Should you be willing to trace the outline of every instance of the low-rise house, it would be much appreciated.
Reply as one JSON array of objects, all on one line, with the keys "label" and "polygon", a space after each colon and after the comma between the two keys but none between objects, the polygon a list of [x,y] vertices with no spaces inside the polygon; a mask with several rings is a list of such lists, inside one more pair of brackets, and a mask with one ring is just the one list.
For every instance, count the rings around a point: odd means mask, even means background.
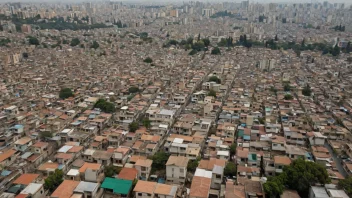
[{"label": "low-rise house", "polygon": [[156,182],[152,182],[140,180],[139,179],[133,191],[135,192],[135,194],[136,198],[154,198],[154,191],[156,187],[157,183]]},{"label": "low-rise house", "polygon": [[224,173],[224,169],[226,165],[226,160],[212,158],[208,160],[201,160],[198,166],[198,168],[203,169],[207,171],[211,171],[212,173],[211,184],[211,188],[214,189],[218,189],[218,191],[221,187],[221,186],[223,179]]},{"label": "low-rise house", "polygon": [[118,166],[123,167],[124,165],[127,161],[129,154],[132,152],[130,148],[124,147],[120,147],[116,149],[115,148],[114,153],[112,157],[112,161],[114,166]]},{"label": "low-rise house", "polygon": [[174,185],[170,185],[157,183],[156,187],[154,191],[154,193],[155,197],[172,198],[176,198],[177,193],[178,189],[178,187]]},{"label": "low-rise house", "polygon": [[284,137],[280,136],[273,136],[271,139],[271,150],[273,151],[277,151],[284,152],[286,148],[285,147],[286,142]]},{"label": "low-rise house", "polygon": [[30,196],[32,198],[45,198],[46,196],[46,192],[45,192],[43,184],[33,183],[29,183],[26,187],[26,188],[21,191],[20,194],[20,195],[24,195],[21,197],[25,197]]},{"label": "low-rise house", "polygon": [[36,154],[43,155],[44,160],[48,155],[48,145],[50,145],[46,142],[37,142],[31,146],[31,152],[32,152]]},{"label": "low-rise house", "polygon": [[210,174],[199,176],[194,176],[192,180],[192,184],[191,184],[189,197],[192,198],[208,198],[210,193],[211,179],[211,173],[208,173]]},{"label": "low-rise house", "polygon": [[89,162],[94,162],[93,154],[94,154],[96,150],[92,149],[87,149],[82,153],[82,157],[84,161]]},{"label": "low-rise house", "polygon": [[112,178],[108,177],[106,178],[105,178],[101,186],[102,189],[104,189],[104,197],[130,197],[130,193],[132,188],[132,182],[131,180],[127,180]]},{"label": "low-rise house", "polygon": [[77,181],[69,180],[64,180],[56,189],[51,195],[50,198],[66,198],[71,197],[74,193],[74,191],[79,184],[81,182]]},{"label": "low-rise house", "polygon": [[117,177],[117,178],[125,180],[129,180],[134,181],[132,180],[138,179],[138,173],[137,169],[133,168],[129,168],[125,167],[123,168],[122,168]]},{"label": "low-rise house", "polygon": [[13,144],[15,144],[14,148],[16,148],[14,149],[18,151],[25,152],[32,144],[32,139],[28,137],[24,137],[18,140]]},{"label": "low-rise house", "polygon": [[44,176],[49,176],[49,175],[54,173],[56,169],[60,169],[64,171],[66,170],[66,167],[64,166],[60,166],[60,164],[58,163],[56,163],[49,161],[45,163],[44,163],[39,166],[37,170]]},{"label": "low-rise house", "polygon": [[107,166],[111,164],[112,158],[113,153],[112,153],[105,151],[97,151],[99,150],[96,151],[92,154],[93,162],[101,164],[105,166]]},{"label": "low-rise house", "polygon": [[320,132],[310,132],[312,133],[307,133],[307,134],[309,138],[310,145],[314,146],[317,145],[324,145],[325,143],[325,139],[326,141],[327,137],[322,135]]},{"label": "low-rise house", "polygon": [[103,167],[102,165],[97,163],[93,163],[85,162],[82,167],[79,168],[79,173],[82,179],[83,180],[93,182],[100,182],[100,175],[104,173]]},{"label": "low-rise house", "polygon": [[166,180],[168,183],[181,184],[181,185],[185,183],[186,176],[187,172],[187,167],[189,159],[187,157],[179,156],[170,156],[166,164]]},{"label": "low-rise house", "polygon": [[291,163],[291,159],[289,157],[283,156],[274,156],[274,160],[275,172],[278,173],[282,173],[283,171],[284,166],[289,166]]},{"label": "low-rise house", "polygon": [[135,192],[135,194],[136,198],[152,198],[156,197],[165,198],[176,198],[177,193],[178,191],[178,187],[175,185],[160,184],[160,183],[145,181],[139,180],[136,185],[133,191]]},{"label": "low-rise house", "polygon": [[80,196],[83,198],[99,197],[102,195],[98,193],[100,184],[98,183],[91,182],[81,181],[76,187],[73,191],[73,195],[72,197]]},{"label": "low-rise house", "polygon": [[70,165],[74,160],[74,156],[72,154],[64,153],[59,153],[55,155],[55,158],[60,165],[65,165],[67,167],[71,166]]},{"label": "low-rise house", "polygon": [[141,180],[147,180],[149,178],[151,170],[151,166],[153,161],[148,159],[138,159],[134,165],[138,172],[138,178]]},{"label": "low-rise house", "polygon": [[38,183],[41,179],[39,174],[35,174],[25,173],[21,175],[14,181],[13,180],[13,184],[28,185],[31,183]]},{"label": "low-rise house", "polygon": [[298,147],[291,145],[286,145],[286,156],[287,156],[292,159],[297,159],[302,158],[300,159],[305,159],[306,155],[306,151],[305,151],[302,149]]},{"label": "low-rise house", "polygon": [[16,151],[11,149],[10,150],[4,151],[1,153],[0,154],[0,163],[1,167],[6,167],[10,165],[16,160],[17,156],[16,154],[15,156]]}]

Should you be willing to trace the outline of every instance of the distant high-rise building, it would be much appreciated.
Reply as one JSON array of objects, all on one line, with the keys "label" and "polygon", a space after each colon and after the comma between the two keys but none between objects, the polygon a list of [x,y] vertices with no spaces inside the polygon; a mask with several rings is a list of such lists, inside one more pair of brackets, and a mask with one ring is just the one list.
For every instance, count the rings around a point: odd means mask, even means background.
[{"label": "distant high-rise building", "polygon": [[324,1],[323,4],[323,5],[325,8],[328,7],[329,3],[328,1]]},{"label": "distant high-rise building", "polygon": [[176,10],[171,10],[170,13],[171,18],[172,17],[176,17],[176,18],[180,15],[178,13],[178,9],[174,9]]},{"label": "distant high-rise building", "polygon": [[193,7],[190,7],[189,10],[189,14],[193,14],[194,10]]},{"label": "distant high-rise building", "polygon": [[211,9],[203,9],[202,11],[202,15],[206,17],[209,17],[213,15],[212,11],[213,13],[213,10]]},{"label": "distant high-rise building", "polygon": [[242,1],[241,4],[241,8],[244,9],[248,9],[249,5],[249,0],[245,1]]},{"label": "distant high-rise building", "polygon": [[31,26],[27,24],[23,24],[21,27],[21,31],[24,33],[26,33],[30,34],[31,32]]}]

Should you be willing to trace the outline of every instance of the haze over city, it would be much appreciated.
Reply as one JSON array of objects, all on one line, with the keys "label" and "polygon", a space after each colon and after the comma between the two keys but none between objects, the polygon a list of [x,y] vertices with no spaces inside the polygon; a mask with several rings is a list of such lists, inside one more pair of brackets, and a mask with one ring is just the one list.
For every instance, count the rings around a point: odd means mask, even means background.
[{"label": "haze over city", "polygon": [[0,1],[0,198],[239,198],[345,198],[352,197],[352,29],[352,1],[286,1],[282,0],[228,1],[125,0],[121,1],[39,0]]}]

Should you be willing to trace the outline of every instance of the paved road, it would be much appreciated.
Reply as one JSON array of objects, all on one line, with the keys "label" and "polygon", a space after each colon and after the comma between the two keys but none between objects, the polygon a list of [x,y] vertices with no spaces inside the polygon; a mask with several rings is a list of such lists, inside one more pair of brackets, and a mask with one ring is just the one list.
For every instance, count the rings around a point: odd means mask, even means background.
[{"label": "paved road", "polygon": [[347,177],[348,176],[346,172],[343,168],[341,162],[342,161],[340,157],[339,159],[336,154],[333,151],[332,147],[326,142],[325,141],[325,146],[329,151],[329,152],[333,159],[336,164],[337,170],[338,168],[339,173],[345,177]]}]

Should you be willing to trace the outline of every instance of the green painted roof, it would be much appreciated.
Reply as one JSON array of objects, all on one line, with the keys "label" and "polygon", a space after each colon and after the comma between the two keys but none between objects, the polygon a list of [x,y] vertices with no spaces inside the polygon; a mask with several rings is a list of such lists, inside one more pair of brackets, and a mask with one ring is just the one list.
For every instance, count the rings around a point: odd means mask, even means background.
[{"label": "green painted roof", "polygon": [[112,189],[114,194],[121,194],[128,195],[129,192],[132,186],[132,181],[128,180],[118,179],[114,178],[106,177],[103,182],[101,186],[101,188],[110,189]]}]

